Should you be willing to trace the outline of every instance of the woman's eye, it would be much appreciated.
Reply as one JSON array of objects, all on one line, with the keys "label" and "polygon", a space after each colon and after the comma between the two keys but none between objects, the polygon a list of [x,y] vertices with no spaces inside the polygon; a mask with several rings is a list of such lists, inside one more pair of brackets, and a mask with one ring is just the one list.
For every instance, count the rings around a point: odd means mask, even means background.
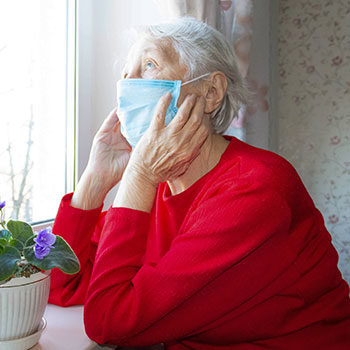
[{"label": "woman's eye", "polygon": [[145,70],[151,69],[155,67],[155,64],[153,62],[149,61],[147,62],[146,62],[145,66]]}]

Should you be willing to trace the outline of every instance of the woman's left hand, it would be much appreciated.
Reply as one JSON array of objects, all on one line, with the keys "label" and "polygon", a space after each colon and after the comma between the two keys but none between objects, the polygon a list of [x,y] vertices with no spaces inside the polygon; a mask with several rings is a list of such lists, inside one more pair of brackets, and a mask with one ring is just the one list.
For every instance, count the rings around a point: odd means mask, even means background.
[{"label": "woman's left hand", "polygon": [[209,133],[209,123],[203,118],[209,118],[204,115],[205,99],[194,95],[188,95],[182,104],[173,120],[165,127],[165,114],[171,100],[171,94],[166,94],[160,99],[156,109],[156,113],[149,128],[136,146],[131,156],[128,166],[129,170],[133,171],[155,186],[162,182],[173,180],[185,173],[195,158],[199,155],[201,147],[207,138]]}]

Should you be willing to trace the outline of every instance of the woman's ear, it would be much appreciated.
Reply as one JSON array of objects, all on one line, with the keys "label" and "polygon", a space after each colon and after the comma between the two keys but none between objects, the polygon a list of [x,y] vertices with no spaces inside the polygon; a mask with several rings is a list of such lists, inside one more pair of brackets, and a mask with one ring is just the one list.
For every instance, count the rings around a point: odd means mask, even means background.
[{"label": "woman's ear", "polygon": [[219,107],[223,100],[227,89],[227,78],[223,72],[218,71],[214,72],[210,75],[210,79],[208,82],[207,89],[208,89],[205,96],[206,100],[206,106],[204,112],[209,114],[213,112],[217,107]]}]

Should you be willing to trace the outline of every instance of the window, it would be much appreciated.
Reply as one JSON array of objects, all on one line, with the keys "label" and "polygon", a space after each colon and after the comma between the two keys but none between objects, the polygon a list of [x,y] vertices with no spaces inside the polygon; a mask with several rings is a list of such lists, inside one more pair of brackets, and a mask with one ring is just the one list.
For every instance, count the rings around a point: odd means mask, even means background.
[{"label": "window", "polygon": [[74,84],[75,58],[75,1],[67,0],[13,0],[0,2],[0,177],[0,200],[6,200],[6,217],[32,222],[41,222],[51,219],[55,216],[60,199],[63,194],[71,190],[73,186],[74,136],[74,114],[75,88]]}]

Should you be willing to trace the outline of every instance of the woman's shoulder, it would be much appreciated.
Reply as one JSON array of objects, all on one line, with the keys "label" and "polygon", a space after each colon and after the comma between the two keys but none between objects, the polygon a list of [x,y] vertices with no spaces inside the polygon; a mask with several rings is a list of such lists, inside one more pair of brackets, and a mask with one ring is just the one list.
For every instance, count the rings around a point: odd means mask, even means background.
[{"label": "woman's shoulder", "polygon": [[271,151],[265,150],[248,144],[233,137],[224,137],[231,141],[222,157],[221,165],[213,178],[213,188],[225,190],[236,190],[243,187],[245,188],[258,189],[280,193],[283,197],[295,195],[296,192],[306,194],[307,192],[295,168],[285,159],[281,156]]},{"label": "woman's shoulder", "polygon": [[[223,157],[223,162],[226,168],[232,168],[239,177],[246,177],[257,178],[261,181],[265,180],[271,180],[276,177],[285,176],[297,176],[297,173],[291,163],[281,156],[271,151],[259,148],[248,144],[236,138],[233,137],[229,138],[230,143]],[[237,174],[237,167],[239,168],[239,172]],[[230,175],[230,171],[228,171],[227,175]]]}]

